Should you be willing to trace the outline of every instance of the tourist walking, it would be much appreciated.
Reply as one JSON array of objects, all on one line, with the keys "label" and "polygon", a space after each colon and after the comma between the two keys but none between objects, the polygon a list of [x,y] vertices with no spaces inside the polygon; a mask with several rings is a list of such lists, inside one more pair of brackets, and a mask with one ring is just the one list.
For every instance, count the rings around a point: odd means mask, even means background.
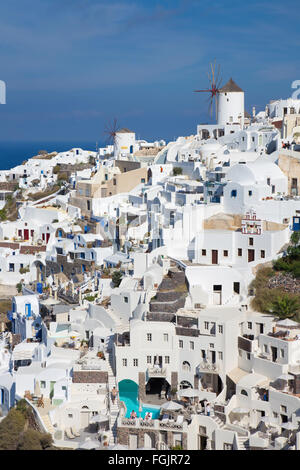
[{"label": "tourist walking", "polygon": [[117,395],[117,390],[115,386],[114,386],[111,392],[111,395],[112,403],[115,404],[115,402]]}]

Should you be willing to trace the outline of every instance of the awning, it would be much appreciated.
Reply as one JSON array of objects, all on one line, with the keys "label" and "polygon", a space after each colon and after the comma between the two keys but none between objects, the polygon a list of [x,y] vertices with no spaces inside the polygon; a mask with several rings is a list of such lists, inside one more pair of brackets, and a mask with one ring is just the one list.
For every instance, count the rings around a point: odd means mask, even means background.
[{"label": "awning", "polygon": [[247,376],[249,373],[239,368],[236,368],[227,373],[227,375],[236,385],[246,374]]}]

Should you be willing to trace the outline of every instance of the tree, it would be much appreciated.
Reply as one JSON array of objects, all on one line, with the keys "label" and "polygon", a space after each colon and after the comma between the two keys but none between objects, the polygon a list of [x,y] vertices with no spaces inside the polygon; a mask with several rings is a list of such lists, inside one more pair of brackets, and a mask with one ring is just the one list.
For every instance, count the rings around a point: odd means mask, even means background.
[{"label": "tree", "polygon": [[18,445],[17,450],[43,450],[41,443],[40,437],[40,433],[39,432],[34,430],[35,429],[29,429],[23,433],[20,438]]},{"label": "tree", "polygon": [[174,176],[181,175],[182,175],[182,168],[178,167],[174,167],[173,170],[173,174]]},{"label": "tree", "polygon": [[119,287],[120,284],[123,276],[121,272],[119,271],[114,271],[112,275],[112,281],[115,287]]},{"label": "tree", "polygon": [[16,284],[16,286],[18,293],[21,293],[22,291],[22,283],[20,282]]},{"label": "tree", "polygon": [[295,246],[297,246],[299,244],[300,238],[300,232],[293,232],[290,239],[292,244]]},{"label": "tree", "polygon": [[0,422],[0,450],[16,450],[20,434],[23,432],[26,420],[26,419],[21,411],[14,408],[12,408],[4,419]]},{"label": "tree", "polygon": [[288,294],[283,294],[285,295],[279,296],[273,301],[272,306],[272,312],[274,315],[278,315],[282,319],[295,317],[294,316],[299,312],[300,308],[300,305],[298,299],[294,297],[289,296]]}]

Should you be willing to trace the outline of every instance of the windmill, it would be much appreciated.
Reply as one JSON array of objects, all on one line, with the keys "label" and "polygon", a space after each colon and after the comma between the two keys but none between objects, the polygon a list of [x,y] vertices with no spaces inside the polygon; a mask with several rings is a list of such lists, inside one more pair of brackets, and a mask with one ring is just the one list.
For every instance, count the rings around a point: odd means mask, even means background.
[{"label": "windmill", "polygon": [[115,117],[112,121],[108,121],[106,125],[105,124],[104,134],[106,135],[106,139],[105,144],[108,145],[113,145],[116,143],[117,137],[118,139],[117,133],[120,128],[119,129],[118,123],[116,118]]},{"label": "windmill", "polygon": [[215,105],[216,116],[217,118],[218,106],[218,95],[220,92],[220,90],[222,79],[220,72],[220,65],[218,65],[216,71],[216,59],[214,63],[210,63],[210,69],[207,73],[208,78],[210,86],[210,88],[199,90],[194,90],[195,92],[208,93],[211,95],[208,97],[209,109],[209,113],[212,118],[213,113],[214,101]]}]

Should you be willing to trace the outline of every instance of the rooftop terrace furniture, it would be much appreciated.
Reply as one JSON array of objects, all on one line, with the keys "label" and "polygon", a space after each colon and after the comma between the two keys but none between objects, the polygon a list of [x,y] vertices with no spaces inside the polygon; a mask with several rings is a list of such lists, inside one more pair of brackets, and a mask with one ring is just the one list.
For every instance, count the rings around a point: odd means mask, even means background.
[{"label": "rooftop terrace furniture", "polygon": [[77,428],[71,427],[71,433],[76,437],[80,437],[80,432],[76,429]]},{"label": "rooftop terrace furniture", "polygon": [[76,437],[72,434],[71,429],[67,429],[69,428],[65,429],[65,435],[66,435],[68,439],[73,439]]}]

